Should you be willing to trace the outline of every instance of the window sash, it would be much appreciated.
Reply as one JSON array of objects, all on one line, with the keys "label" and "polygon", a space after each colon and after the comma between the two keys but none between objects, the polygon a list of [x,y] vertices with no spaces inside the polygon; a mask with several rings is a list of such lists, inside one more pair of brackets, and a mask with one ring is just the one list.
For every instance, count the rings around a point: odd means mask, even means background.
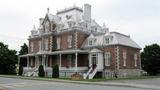
[{"label": "window sash", "polygon": [[60,49],[60,40],[61,40],[58,36],[57,41],[57,49]]},{"label": "window sash", "polygon": [[134,65],[136,68],[137,64],[137,54],[135,52],[134,57]]},{"label": "window sash", "polygon": [[98,54],[96,53],[92,54],[91,55],[91,61],[94,57],[96,60],[96,64],[98,64]]},{"label": "window sash", "polygon": [[105,38],[105,44],[109,44],[110,43],[110,39],[109,38]]},{"label": "window sash", "polygon": [[123,52],[123,66],[127,66],[126,65],[127,53],[125,52]]},{"label": "window sash", "polygon": [[68,48],[71,48],[72,46],[72,36],[70,36],[72,35],[68,36]]},{"label": "window sash", "polygon": [[41,51],[41,46],[42,48],[41,42],[40,40],[39,43],[39,51]]},{"label": "window sash", "polygon": [[31,48],[31,52],[33,52],[34,44],[32,41],[30,46]]},{"label": "window sash", "polygon": [[48,50],[48,46],[49,40],[47,39],[45,39],[45,50]]},{"label": "window sash", "polygon": [[92,46],[93,44],[93,40],[89,40],[89,46]]},{"label": "window sash", "polygon": [[105,66],[110,66],[111,60],[111,53],[110,52],[106,52],[105,55]]}]

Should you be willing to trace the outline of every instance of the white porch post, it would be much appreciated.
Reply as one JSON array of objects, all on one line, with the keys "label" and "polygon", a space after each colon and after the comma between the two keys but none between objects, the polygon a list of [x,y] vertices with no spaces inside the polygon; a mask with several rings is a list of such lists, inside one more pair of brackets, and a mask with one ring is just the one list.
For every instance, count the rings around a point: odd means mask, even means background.
[{"label": "white porch post", "polygon": [[27,56],[27,67],[29,67],[29,56]]},{"label": "white porch post", "polygon": [[18,55],[18,63],[16,68],[16,72],[18,76],[18,74],[20,63],[20,57]]},{"label": "white porch post", "polygon": [[38,67],[39,65],[39,61],[38,56],[35,56],[35,66]]},{"label": "white porch post", "polygon": [[48,67],[48,56],[47,54],[45,59],[46,63],[46,67]]},{"label": "white porch post", "polygon": [[45,69],[46,64],[45,66],[46,56],[47,55],[44,55],[43,60],[43,65]]},{"label": "white porch post", "polygon": [[78,53],[76,51],[75,56],[75,69],[77,73],[77,59]]},{"label": "white porch post", "polygon": [[59,67],[61,67],[61,54],[59,54],[60,61],[59,62]]}]

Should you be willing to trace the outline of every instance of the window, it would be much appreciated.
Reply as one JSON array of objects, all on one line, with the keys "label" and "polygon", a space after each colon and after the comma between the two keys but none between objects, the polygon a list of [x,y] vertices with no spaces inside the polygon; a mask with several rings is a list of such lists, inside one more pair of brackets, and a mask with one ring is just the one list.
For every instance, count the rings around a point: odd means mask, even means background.
[{"label": "window", "polygon": [[50,22],[46,21],[45,26],[45,32],[49,32],[49,23]]},{"label": "window", "polygon": [[68,40],[68,48],[71,48],[72,46],[72,35],[69,35],[68,38],[67,42]]},{"label": "window", "polygon": [[136,68],[137,64],[137,54],[135,52],[134,57],[134,63],[135,63],[134,65]]},{"label": "window", "polygon": [[88,42],[89,47],[90,46],[92,46],[96,43],[96,39],[92,38],[90,38]]},{"label": "window", "polygon": [[111,53],[110,52],[106,52],[105,55],[105,66],[110,66],[111,60]]},{"label": "window", "polygon": [[39,41],[39,51],[41,51],[41,41]]},{"label": "window", "polygon": [[92,55],[91,53],[91,60],[92,64],[91,62],[92,65],[98,64],[98,54],[97,53],[93,53]]},{"label": "window", "polygon": [[32,53],[33,51],[34,43],[32,41],[30,45],[31,51]]},{"label": "window", "polygon": [[49,40],[47,39],[45,39],[45,50],[48,50],[48,46]]},{"label": "window", "polygon": [[126,66],[126,62],[127,54],[126,52],[123,52],[123,66]]},{"label": "window", "polygon": [[91,38],[89,41],[89,46],[92,46],[93,44],[93,40]]},{"label": "window", "polygon": [[110,43],[110,39],[109,38],[105,38],[105,44],[109,44]]},{"label": "window", "polygon": [[57,49],[60,49],[60,40],[61,40],[59,36],[57,39]]}]

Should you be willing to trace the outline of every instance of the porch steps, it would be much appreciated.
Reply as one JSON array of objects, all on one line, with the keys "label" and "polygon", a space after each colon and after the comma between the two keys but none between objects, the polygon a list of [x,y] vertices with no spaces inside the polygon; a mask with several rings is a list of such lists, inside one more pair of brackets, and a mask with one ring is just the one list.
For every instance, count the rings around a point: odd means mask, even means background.
[{"label": "porch steps", "polygon": [[36,66],[31,72],[27,72],[27,76],[38,76],[38,68]]},{"label": "porch steps", "polygon": [[93,68],[91,64],[89,71],[88,69],[88,72],[83,75],[83,78],[85,79],[89,78],[87,79],[93,79],[93,78],[95,75],[97,71],[97,66]]}]

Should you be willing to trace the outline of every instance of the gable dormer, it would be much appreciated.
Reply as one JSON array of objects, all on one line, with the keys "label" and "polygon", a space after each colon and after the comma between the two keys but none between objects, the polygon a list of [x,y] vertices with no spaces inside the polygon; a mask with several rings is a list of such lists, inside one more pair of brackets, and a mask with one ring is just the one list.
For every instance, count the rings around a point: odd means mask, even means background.
[{"label": "gable dormer", "polygon": [[96,42],[96,39],[92,33],[88,38],[88,46],[94,46]]},{"label": "gable dormer", "polygon": [[[40,25],[41,23],[40,27],[41,25],[43,29],[43,33],[47,33],[52,31],[55,30],[56,26],[57,26],[56,22],[57,21],[60,19],[54,15],[49,13],[49,8],[45,16],[45,18],[40,20]],[[57,19],[58,20],[56,20],[56,19]]]}]

